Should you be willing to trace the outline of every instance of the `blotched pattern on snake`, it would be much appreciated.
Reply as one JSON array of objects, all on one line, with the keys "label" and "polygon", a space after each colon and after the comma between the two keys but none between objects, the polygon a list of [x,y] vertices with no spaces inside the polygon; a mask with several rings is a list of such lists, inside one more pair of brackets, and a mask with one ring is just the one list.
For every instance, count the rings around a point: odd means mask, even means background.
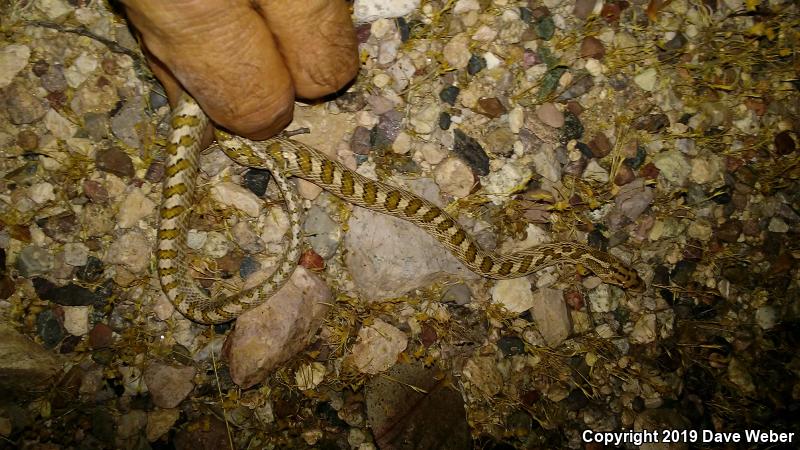
[{"label": "blotched pattern on snake", "polygon": [[289,278],[297,263],[301,238],[301,209],[294,186],[284,177],[296,176],[312,182],[350,203],[406,220],[425,230],[475,273],[489,278],[504,279],[520,277],[558,263],[578,264],[590,270],[605,282],[639,292],[644,286],[637,273],[611,255],[580,243],[562,242],[542,245],[509,255],[502,255],[481,249],[470,235],[445,211],[413,193],[362,176],[314,149],[296,141],[281,136],[257,143],[217,131],[217,140],[227,155],[239,164],[270,170],[283,196],[289,216],[291,233],[288,247],[275,270],[263,284],[231,296],[212,299],[195,285],[188,271],[186,238],[197,175],[202,133],[209,120],[197,103],[185,94],[175,109],[171,120],[172,130],[167,147],[166,171],[158,234],[158,271],[163,290],[179,311],[192,320],[202,323],[220,323],[234,319],[243,312],[267,300]]}]

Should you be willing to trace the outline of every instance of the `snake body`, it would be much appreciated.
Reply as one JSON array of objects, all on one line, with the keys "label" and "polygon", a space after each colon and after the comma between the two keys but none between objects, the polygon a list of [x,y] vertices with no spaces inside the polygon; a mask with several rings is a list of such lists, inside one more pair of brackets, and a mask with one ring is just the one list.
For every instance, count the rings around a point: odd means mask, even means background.
[{"label": "snake body", "polygon": [[198,168],[201,135],[209,120],[193,99],[184,95],[172,116],[172,131],[168,143],[158,248],[158,270],[163,290],[179,311],[192,320],[203,323],[218,323],[231,320],[246,310],[266,300],[287,280],[296,265],[300,240],[300,208],[293,185],[284,176],[296,176],[312,182],[350,203],[409,221],[429,233],[472,271],[487,278],[504,279],[520,277],[559,263],[578,264],[590,270],[605,282],[636,291],[643,289],[643,283],[636,272],[611,255],[580,243],[562,242],[541,245],[508,255],[503,255],[482,249],[468,233],[446,212],[432,203],[408,191],[364,177],[309,146],[284,137],[276,137],[262,142],[254,142],[218,131],[217,140],[227,155],[240,165],[270,170],[286,202],[291,226],[289,246],[276,270],[263,285],[225,298],[212,299],[197,287],[189,275],[186,260],[186,238],[188,220]]}]

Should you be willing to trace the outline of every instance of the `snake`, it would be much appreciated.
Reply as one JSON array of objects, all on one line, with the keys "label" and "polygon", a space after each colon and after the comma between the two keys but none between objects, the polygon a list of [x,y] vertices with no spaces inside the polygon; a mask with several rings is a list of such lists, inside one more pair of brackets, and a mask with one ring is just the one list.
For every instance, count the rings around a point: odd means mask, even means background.
[{"label": "snake", "polygon": [[269,170],[284,200],[290,225],[288,244],[274,271],[259,285],[228,296],[211,296],[197,286],[190,274],[187,237],[199,166],[202,136],[210,120],[197,102],[187,94],[183,94],[173,110],[170,122],[171,129],[166,147],[165,171],[158,232],[157,269],[162,290],[179,312],[189,319],[202,324],[216,324],[231,321],[246,311],[266,301],[285,284],[298,264],[302,239],[301,234],[302,208],[295,186],[287,177],[298,177],[311,182],[349,203],[411,222],[432,236],[468,268],[480,276],[492,279],[508,279],[522,277],[547,267],[562,263],[574,264],[589,270],[604,282],[640,293],[645,286],[637,272],[612,255],[585,244],[567,241],[543,244],[510,254],[501,254],[481,248],[476,241],[448,212],[414,193],[361,175],[310,146],[281,135],[262,141],[251,141],[218,129],[214,136],[226,155],[239,165]]}]

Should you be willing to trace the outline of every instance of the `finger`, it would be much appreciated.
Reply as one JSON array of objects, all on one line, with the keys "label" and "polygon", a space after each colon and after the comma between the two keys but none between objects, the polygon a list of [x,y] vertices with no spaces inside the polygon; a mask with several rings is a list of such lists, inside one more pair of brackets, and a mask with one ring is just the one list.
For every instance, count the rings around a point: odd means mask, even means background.
[{"label": "finger", "polygon": [[141,34],[144,44],[160,65],[156,75],[165,82],[165,88],[173,101],[177,93],[171,81],[175,80],[195,98],[213,121],[237,134],[254,139],[263,139],[277,133],[291,121],[294,96],[291,76],[263,19],[246,0],[229,1],[225,0],[191,0],[164,2],[156,0],[127,0],[126,7],[129,17]]},{"label": "finger", "polygon": [[313,99],[335,92],[352,80],[358,72],[359,66],[357,50],[358,44],[347,1],[309,0],[299,2],[292,0],[257,0],[253,3],[259,8],[275,38],[279,49],[291,74],[297,95],[302,98]]}]

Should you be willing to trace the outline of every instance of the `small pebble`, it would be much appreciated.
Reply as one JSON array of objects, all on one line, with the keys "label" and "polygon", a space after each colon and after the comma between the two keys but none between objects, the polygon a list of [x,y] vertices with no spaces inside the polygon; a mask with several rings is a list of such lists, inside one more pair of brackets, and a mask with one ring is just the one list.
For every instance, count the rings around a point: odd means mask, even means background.
[{"label": "small pebble", "polygon": [[449,105],[454,106],[459,93],[460,93],[460,89],[456,86],[450,85],[441,90],[439,94],[440,99]]},{"label": "small pebble", "polygon": [[492,118],[497,118],[506,113],[507,109],[498,98],[494,97],[488,98],[480,98],[478,101],[479,110],[478,112]]},{"label": "small pebble", "polygon": [[134,168],[131,158],[123,151],[115,147],[98,150],[95,160],[97,169],[123,177],[132,177],[134,174]]},{"label": "small pebble", "polygon": [[554,128],[560,128],[564,126],[565,120],[564,114],[552,103],[542,103],[537,109],[536,112],[537,117],[545,124]]},{"label": "small pebble", "polygon": [[266,191],[271,175],[269,171],[265,169],[250,168],[244,175],[243,179],[243,183],[245,187],[258,197],[263,197]]},{"label": "small pebble", "polygon": [[588,58],[593,58],[598,60],[602,59],[605,54],[605,48],[602,42],[598,39],[592,36],[588,36],[582,41],[579,52],[581,57]]},{"label": "small pebble", "polygon": [[467,71],[469,75],[475,75],[486,67],[486,61],[483,57],[476,55],[472,55],[469,60],[467,67]]}]

